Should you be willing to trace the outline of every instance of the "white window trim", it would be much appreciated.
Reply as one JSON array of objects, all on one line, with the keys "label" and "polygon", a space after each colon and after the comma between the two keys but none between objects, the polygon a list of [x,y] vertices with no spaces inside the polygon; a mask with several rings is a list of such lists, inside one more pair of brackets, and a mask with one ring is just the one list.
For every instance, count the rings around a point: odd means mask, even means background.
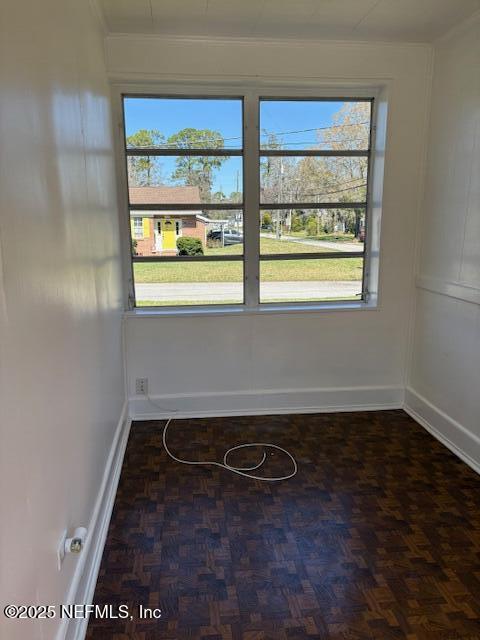
[{"label": "white window trim", "polygon": [[[143,226],[143,218],[142,216],[134,215],[133,217],[132,215],[133,222],[134,240],[144,239]],[[140,229],[137,228],[137,222],[140,221]]]},{"label": "white window trim", "polygon": [[[123,224],[123,254],[128,280],[126,290],[126,315],[143,317],[181,315],[235,315],[326,312],[362,310],[377,310],[380,304],[379,289],[380,239],[388,102],[388,93],[391,82],[386,80],[334,86],[317,81],[294,82],[279,85],[273,80],[265,79],[261,82],[253,80],[250,84],[217,86],[208,80],[201,84],[180,83],[171,85],[161,82],[150,84],[112,84],[112,98],[117,135],[115,142],[117,153],[117,171],[120,208],[126,215],[121,217],[129,221],[127,167],[124,140],[123,94],[143,96],[159,96],[236,98],[243,97],[244,129],[243,179],[244,209],[244,304],[224,305],[220,304],[161,307],[135,307],[133,268],[130,251],[130,228]],[[298,98],[373,98],[370,169],[367,194],[364,283],[367,299],[362,301],[259,303],[260,238],[256,224],[260,207],[258,129],[259,115],[259,97]],[[249,224],[253,216],[255,223]]]}]

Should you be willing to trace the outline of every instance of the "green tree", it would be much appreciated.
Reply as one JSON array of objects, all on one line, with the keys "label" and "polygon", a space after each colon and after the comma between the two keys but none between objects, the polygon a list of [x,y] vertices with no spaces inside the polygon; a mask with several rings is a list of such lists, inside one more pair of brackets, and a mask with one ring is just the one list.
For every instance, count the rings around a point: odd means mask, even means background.
[{"label": "green tree", "polygon": [[261,223],[261,224],[262,229],[271,229],[273,225],[273,220],[271,214],[268,212],[264,212],[262,216]]},{"label": "green tree", "polygon": [[217,203],[225,202],[227,199],[227,197],[224,192],[220,190],[220,191],[215,192],[212,197],[212,201],[216,203],[219,202]]},{"label": "green tree", "polygon": [[[128,177],[130,186],[157,186],[162,184],[162,166],[158,157],[150,156],[128,156],[127,161]],[[143,148],[153,148],[160,147],[165,141],[164,136],[157,130],[150,130],[142,129],[126,138],[127,147],[136,149]]]},{"label": "green tree", "polygon": [[315,216],[313,216],[308,219],[306,226],[306,235],[309,236],[316,236],[318,233],[318,224]]},{"label": "green tree", "polygon": [[[172,175],[172,179],[189,186],[198,186],[202,200],[210,201],[214,176],[214,172],[220,168],[228,158],[227,156],[193,156],[180,156],[176,158],[176,167]],[[221,134],[213,130],[205,129],[185,128],[169,137],[167,141],[170,147],[175,147],[185,149],[191,149],[194,154],[196,149],[219,149],[224,147],[224,141]]]},{"label": "green tree", "polygon": [[299,232],[305,229],[305,216],[300,213],[294,213],[292,216],[291,226],[291,230],[294,232]]},{"label": "green tree", "polygon": [[230,202],[235,203],[239,202],[238,203],[242,202],[243,195],[242,192],[238,191],[232,191],[230,194],[230,199],[229,197]]}]

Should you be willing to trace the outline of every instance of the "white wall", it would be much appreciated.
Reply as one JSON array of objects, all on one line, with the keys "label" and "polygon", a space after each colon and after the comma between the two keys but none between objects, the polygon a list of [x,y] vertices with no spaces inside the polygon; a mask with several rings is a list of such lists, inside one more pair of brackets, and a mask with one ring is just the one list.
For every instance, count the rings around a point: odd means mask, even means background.
[{"label": "white wall", "polygon": [[[342,86],[370,85],[387,86],[389,103],[382,230],[382,264],[380,280],[380,305],[378,310],[290,315],[251,315],[239,317],[128,317],[126,325],[129,394],[133,396],[135,377],[149,377],[150,394],[160,397],[162,406],[178,407],[185,411],[265,410],[286,407],[400,406],[403,400],[406,346],[414,282],[414,244],[423,166],[424,139],[431,57],[431,47],[420,45],[400,45],[221,40],[118,36],[107,38],[107,65],[112,80],[157,86],[160,92],[164,83],[188,81],[222,84],[310,82],[321,86],[336,84]],[[156,412],[156,408],[138,401],[135,410],[142,413]],[[218,391],[226,395],[216,398]]]},{"label": "white wall", "polygon": [[[56,549],[62,530],[90,521],[124,399],[121,351],[121,285],[117,215],[108,84],[106,80],[102,36],[87,0],[2,0],[0,11],[0,222],[1,244],[0,304],[1,337],[1,511],[1,602],[56,604],[65,601],[78,559],[68,556],[60,573],[56,568]],[[58,622],[8,622],[1,616],[2,639],[53,639]]]},{"label": "white wall", "polygon": [[453,446],[458,448],[480,471],[480,137],[480,14],[436,44],[427,176],[417,294],[415,331],[407,401],[410,407]]}]

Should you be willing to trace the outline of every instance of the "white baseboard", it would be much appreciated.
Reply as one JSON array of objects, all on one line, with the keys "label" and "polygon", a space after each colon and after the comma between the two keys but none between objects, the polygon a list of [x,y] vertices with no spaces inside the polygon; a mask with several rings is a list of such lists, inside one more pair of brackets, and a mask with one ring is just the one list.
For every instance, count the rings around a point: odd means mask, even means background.
[{"label": "white baseboard", "polygon": [[131,397],[129,401],[130,417],[137,420],[162,419],[174,415],[179,418],[249,415],[354,411],[392,409],[403,408],[404,392],[403,387],[384,386],[378,387],[328,388],[268,390],[230,392],[160,395],[150,396],[150,399],[140,396]]},{"label": "white baseboard", "polygon": [[415,420],[475,471],[480,474],[480,438],[466,428],[412,389],[407,387],[405,394],[405,411]]},{"label": "white baseboard", "polygon": [[[94,592],[117,489],[131,423],[128,413],[128,403],[125,402],[114,436],[106,464],[102,481],[88,527],[88,534],[84,548],[78,559],[78,563],[72,580],[65,604],[92,604]],[[88,618],[63,619],[56,635],[56,640],[84,640],[88,624]]]}]

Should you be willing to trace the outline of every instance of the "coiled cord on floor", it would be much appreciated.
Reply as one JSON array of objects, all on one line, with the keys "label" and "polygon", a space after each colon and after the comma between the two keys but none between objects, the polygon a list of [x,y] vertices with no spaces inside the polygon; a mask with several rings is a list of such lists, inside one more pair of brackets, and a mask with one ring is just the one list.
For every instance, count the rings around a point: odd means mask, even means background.
[{"label": "coiled cord on floor", "polygon": [[[169,450],[166,439],[168,428],[173,418],[169,418],[167,421],[163,430],[163,445],[168,455],[174,460],[179,463],[189,465],[211,465],[216,466],[245,477],[257,480],[269,482],[275,482],[289,479],[296,475],[298,468],[296,461],[292,455],[285,449],[277,445],[270,443],[248,443],[242,444],[232,447],[226,451],[222,463],[215,461],[191,461],[178,458]],[[236,467],[228,464],[227,460],[230,454],[234,451],[246,448],[252,448],[254,447],[273,448],[286,454],[290,459],[293,464],[293,470],[290,474],[281,476],[261,476],[255,475],[249,472],[259,469],[267,459],[267,455],[264,449],[261,461],[257,465],[250,467]]]},{"label": "coiled cord on floor", "polygon": [[[167,443],[167,434],[169,426],[174,418],[169,417],[163,429],[163,445],[167,454],[174,460],[179,463],[188,465],[213,466],[219,467],[236,474],[252,479],[268,482],[276,482],[289,479],[296,475],[298,468],[295,458],[285,449],[275,444],[258,442],[252,443],[245,443],[229,448],[224,455],[222,463],[215,461],[192,461],[179,458],[174,455],[169,449]],[[274,449],[280,451],[289,457],[293,465],[293,471],[287,475],[277,476],[259,476],[252,473],[261,467],[267,459],[266,448]],[[263,450],[262,458],[258,464],[250,467],[236,467],[228,464],[228,457],[235,451],[247,448],[253,448],[262,446]],[[163,411],[168,412],[165,408],[161,407],[147,396],[148,401]]]}]

